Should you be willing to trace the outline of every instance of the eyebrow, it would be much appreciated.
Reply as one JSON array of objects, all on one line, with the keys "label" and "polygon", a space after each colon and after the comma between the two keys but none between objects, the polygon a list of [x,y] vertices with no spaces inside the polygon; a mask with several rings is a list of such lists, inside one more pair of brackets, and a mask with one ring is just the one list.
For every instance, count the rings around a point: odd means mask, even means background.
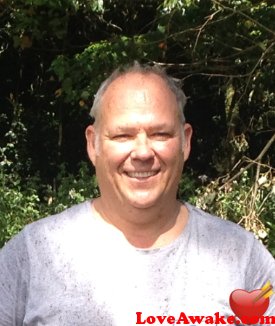
[{"label": "eyebrow", "polygon": [[[166,123],[161,123],[163,124],[157,124],[153,126],[149,126],[149,127],[145,129],[147,129],[151,131],[158,130],[162,130],[171,129],[171,127],[174,127],[174,123],[173,125],[170,125]],[[129,131],[134,130],[140,127],[136,126],[138,125],[133,126],[129,126],[125,125],[127,126],[118,126],[114,128],[114,131],[119,131],[117,132],[124,131]]]}]

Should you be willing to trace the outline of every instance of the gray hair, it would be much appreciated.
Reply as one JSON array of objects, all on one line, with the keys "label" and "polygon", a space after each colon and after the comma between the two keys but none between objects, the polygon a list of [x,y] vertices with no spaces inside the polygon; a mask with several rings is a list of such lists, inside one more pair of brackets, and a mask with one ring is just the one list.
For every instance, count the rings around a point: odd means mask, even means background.
[{"label": "gray hair", "polygon": [[121,76],[125,75],[129,73],[139,73],[144,75],[149,74],[155,74],[162,78],[165,82],[169,88],[174,94],[176,98],[178,105],[179,114],[179,118],[182,123],[185,123],[184,109],[187,101],[187,99],[184,93],[178,80],[167,75],[165,71],[158,66],[142,65],[136,61],[132,65],[128,66],[124,66],[117,69],[101,84],[95,96],[92,108],[91,107],[90,116],[92,117],[97,121],[99,117],[101,102],[104,94],[112,82]]}]

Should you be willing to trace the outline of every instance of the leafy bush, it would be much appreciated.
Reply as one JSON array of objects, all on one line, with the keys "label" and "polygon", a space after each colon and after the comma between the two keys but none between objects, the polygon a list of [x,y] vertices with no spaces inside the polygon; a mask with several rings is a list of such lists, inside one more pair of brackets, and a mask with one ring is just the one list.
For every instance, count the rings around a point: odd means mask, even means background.
[{"label": "leafy bush", "polygon": [[[274,169],[268,166],[261,167],[261,165],[257,165],[257,169],[256,176],[252,175],[252,169],[249,170],[244,168],[238,173],[232,177],[218,178],[203,185],[195,185],[194,178],[190,180],[190,176],[183,177],[180,185],[179,196],[185,199],[187,194],[190,202],[200,208],[224,219],[230,220],[241,225],[246,229],[254,233],[256,237],[265,244],[275,258],[275,225],[274,221],[275,211],[275,181],[272,173]],[[205,175],[199,179],[206,179]]]},{"label": "leafy bush", "polygon": [[47,200],[47,205],[44,209],[44,215],[54,214],[62,211],[67,208],[71,207],[73,205],[84,201],[90,198],[95,198],[99,196],[99,192],[96,179],[94,175],[92,177],[92,174],[87,163],[81,162],[79,170],[76,176],[67,172],[64,165],[61,166],[60,171],[56,179],[56,186],[54,187],[47,186],[47,193],[43,200]]},{"label": "leafy bush", "polygon": [[[80,163],[78,171],[74,175],[68,172],[68,168],[62,164],[58,167],[59,171],[56,177],[51,184],[44,184],[38,173],[30,176],[29,167],[31,160],[22,149],[27,141],[26,138],[27,129],[24,124],[22,118],[23,108],[11,97],[11,107],[13,111],[13,118],[8,130],[4,135],[0,152],[0,248],[8,240],[22,229],[25,225],[38,219],[61,211],[88,198],[95,197],[99,194],[96,181],[90,168],[91,164],[85,163]],[[2,115],[2,120],[5,121],[6,117]]]},{"label": "leafy bush", "polygon": [[14,174],[8,176],[0,172],[0,185],[1,183],[0,192],[0,246],[2,246],[8,239],[21,230],[24,225],[34,220],[38,219],[40,215],[39,206],[39,199],[37,195],[36,190],[30,181],[27,185],[28,189],[23,191],[18,175]]},{"label": "leafy bush", "polygon": [[63,165],[57,178],[58,186],[42,185],[38,177],[34,177],[27,180],[22,180],[18,174],[14,173],[8,175],[1,172],[0,177],[0,248],[8,240],[22,229],[25,225],[45,216],[57,213],[75,204],[82,202],[87,199],[93,197],[97,197],[99,193],[95,179],[91,174],[87,163],[81,163],[78,174],[75,176],[66,172]]}]

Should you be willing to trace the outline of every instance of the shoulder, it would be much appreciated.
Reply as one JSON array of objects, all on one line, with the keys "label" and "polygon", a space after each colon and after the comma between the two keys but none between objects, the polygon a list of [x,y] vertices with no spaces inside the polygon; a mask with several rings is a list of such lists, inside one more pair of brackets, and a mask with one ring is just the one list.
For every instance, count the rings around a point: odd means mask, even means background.
[{"label": "shoulder", "polygon": [[190,222],[194,233],[196,231],[202,237],[210,238],[212,242],[220,241],[223,243],[228,241],[231,243],[240,243],[248,242],[251,246],[255,239],[256,240],[253,234],[249,232],[239,225],[230,221],[228,221],[214,215],[212,215],[198,208],[187,203],[186,206],[189,212]]},{"label": "shoulder", "polygon": [[85,201],[85,202],[78,204],[66,209],[61,212],[41,219],[30,224],[25,227],[23,231],[27,233],[30,232],[35,232],[41,229],[47,229],[51,231],[59,230],[71,225],[75,225],[81,222],[86,219],[89,214],[91,214],[90,203],[89,201]]},{"label": "shoulder", "polygon": [[249,232],[237,224],[212,215],[201,210],[189,204],[185,204],[189,211],[189,234],[193,246],[201,249],[205,253],[209,253],[217,258],[215,259],[227,260],[229,264],[237,263],[239,267],[242,265],[248,267],[247,272],[251,269],[255,272],[261,270],[263,275],[265,269],[267,273],[269,270],[275,283],[275,260],[262,243],[257,239],[255,237],[253,233]]},{"label": "shoulder", "polygon": [[220,263],[228,265],[236,264],[244,271],[250,263],[255,251],[255,247],[261,252],[263,253],[268,250],[256,239],[254,235],[235,223],[224,220],[218,217],[205,212],[191,205],[187,204],[186,206],[189,211],[189,230],[190,244],[198,254],[208,256]]},{"label": "shoulder", "polygon": [[90,207],[90,202],[87,201],[80,204],[72,206],[73,207],[67,209],[60,213],[52,215],[31,223],[25,226],[22,231],[15,236],[1,249],[3,256],[5,252],[18,252],[23,253],[23,251],[28,251],[33,248],[43,246],[44,248],[51,243],[57,243],[61,239],[75,237],[78,232],[81,233],[82,230],[87,228],[86,224],[90,222],[92,215]]},{"label": "shoulder", "polygon": [[193,252],[197,249],[197,253],[205,257],[214,257],[216,263],[222,266],[228,266],[228,269],[233,269],[236,276],[244,272],[244,279],[250,280],[248,289],[258,288],[262,286],[263,279],[267,278],[275,284],[275,260],[262,243],[256,239],[253,233],[249,232],[242,227],[232,222],[224,220],[218,217],[205,212],[189,204],[185,204],[189,211],[189,236]]}]

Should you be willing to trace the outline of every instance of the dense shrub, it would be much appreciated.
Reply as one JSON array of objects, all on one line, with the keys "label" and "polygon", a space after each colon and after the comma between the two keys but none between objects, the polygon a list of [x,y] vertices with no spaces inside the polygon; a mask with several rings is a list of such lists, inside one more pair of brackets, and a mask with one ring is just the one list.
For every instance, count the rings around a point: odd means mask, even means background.
[{"label": "dense shrub", "polygon": [[[180,197],[185,198],[186,189],[189,195],[189,201],[202,209],[207,211],[224,219],[230,220],[241,225],[246,229],[254,233],[256,237],[265,244],[275,258],[275,227],[274,223],[275,209],[275,187],[270,166],[267,170],[265,166],[264,172],[260,175],[252,176],[248,174],[252,171],[244,170],[237,179],[233,177],[227,180],[220,178],[207,182],[203,185],[195,186],[194,178],[190,181],[190,176],[183,177],[180,187]],[[207,176],[201,176],[199,180],[203,179]]]},{"label": "dense shrub", "polygon": [[57,213],[75,204],[82,202],[86,199],[98,196],[98,190],[96,180],[91,174],[88,164],[82,163],[77,174],[73,175],[66,172],[64,166],[62,166],[58,175],[55,185],[43,185],[38,177],[34,177],[27,180],[22,180],[18,174],[14,173],[8,174],[0,173],[0,248],[8,240],[22,229],[25,225],[45,216]]}]

